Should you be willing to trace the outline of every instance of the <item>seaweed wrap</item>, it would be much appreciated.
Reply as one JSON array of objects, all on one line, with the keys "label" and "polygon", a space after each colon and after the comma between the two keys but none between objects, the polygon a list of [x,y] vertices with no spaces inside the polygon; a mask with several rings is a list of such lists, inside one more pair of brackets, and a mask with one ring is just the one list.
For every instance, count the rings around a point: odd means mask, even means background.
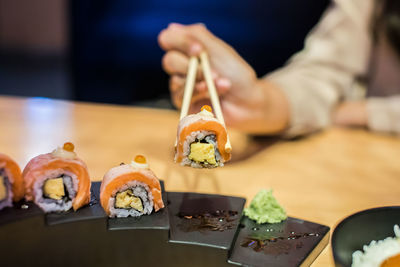
[{"label": "seaweed wrap", "polygon": [[16,162],[8,156],[4,154],[0,153],[0,210],[6,207],[11,207],[13,202],[17,202],[24,197],[24,186],[20,168]]},{"label": "seaweed wrap", "polygon": [[175,162],[179,163],[184,166],[189,166],[197,168],[211,168],[223,166],[225,162],[229,161],[231,157],[231,148],[227,146],[228,137],[225,126],[215,118],[210,106],[204,105],[199,113],[186,116],[179,123],[177,134],[177,143],[175,157]]},{"label": "seaweed wrap", "polygon": [[80,159],[79,159],[74,151],[74,144],[67,142],[63,147],[59,147],[50,153],[40,155],[30,160],[22,173],[25,184],[26,195],[25,198],[29,201],[34,201],[44,212],[61,212],[70,210],[72,207],[75,211],[90,202],[90,191],[91,183],[90,178],[86,164]]},{"label": "seaweed wrap", "polygon": [[154,211],[156,212],[165,207],[162,199],[160,182],[153,172],[150,170],[145,157],[138,154],[130,164],[120,164],[122,165],[110,169],[104,176],[100,190],[100,200],[103,208],[109,217],[126,217],[130,216],[135,217],[150,214]]}]

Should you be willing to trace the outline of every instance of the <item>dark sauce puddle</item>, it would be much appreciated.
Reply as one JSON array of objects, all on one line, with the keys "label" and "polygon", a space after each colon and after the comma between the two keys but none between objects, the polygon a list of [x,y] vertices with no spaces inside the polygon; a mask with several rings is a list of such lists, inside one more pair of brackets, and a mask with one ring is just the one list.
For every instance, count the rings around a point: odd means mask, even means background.
[{"label": "dark sauce puddle", "polygon": [[221,232],[229,229],[233,229],[236,225],[236,222],[239,216],[237,211],[225,210],[218,210],[211,212],[206,212],[198,214],[190,214],[182,212],[178,213],[177,216],[182,219],[180,224],[178,226],[181,230],[185,232],[202,231],[219,231]]},{"label": "dark sauce puddle", "polygon": [[282,254],[288,254],[292,247],[299,249],[303,247],[303,242],[302,244],[301,239],[313,237],[318,237],[320,234],[310,233],[303,233],[297,234],[293,232],[289,232],[291,233],[287,236],[271,237],[267,238],[247,237],[242,241],[241,246],[243,247],[247,247],[252,249],[256,252],[264,252],[269,254],[273,254],[277,255]]}]

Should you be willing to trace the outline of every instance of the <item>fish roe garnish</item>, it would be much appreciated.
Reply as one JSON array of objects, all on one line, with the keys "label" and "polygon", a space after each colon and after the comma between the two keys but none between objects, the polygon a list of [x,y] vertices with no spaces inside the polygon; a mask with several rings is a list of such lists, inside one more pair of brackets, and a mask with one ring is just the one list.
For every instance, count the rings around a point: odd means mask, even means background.
[{"label": "fish roe garnish", "polygon": [[147,163],[146,158],[142,155],[137,155],[134,159],[134,160],[136,163],[145,164]]},{"label": "fish roe garnish", "polygon": [[65,144],[64,142],[63,149],[70,152],[73,152],[75,147],[74,148],[74,144],[70,142],[66,142]]},{"label": "fish roe garnish", "polygon": [[209,112],[212,112],[212,108],[208,105],[204,105],[201,107],[201,111],[205,110]]}]

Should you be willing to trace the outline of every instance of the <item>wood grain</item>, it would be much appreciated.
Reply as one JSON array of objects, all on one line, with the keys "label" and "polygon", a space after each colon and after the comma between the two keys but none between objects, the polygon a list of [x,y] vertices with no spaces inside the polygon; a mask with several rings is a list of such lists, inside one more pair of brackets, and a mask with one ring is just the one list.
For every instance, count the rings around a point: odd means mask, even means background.
[{"label": "wood grain", "polygon": [[[165,180],[167,191],[187,191],[213,193],[246,197],[249,201],[262,188],[274,188],[274,194],[287,211],[290,216],[296,217],[328,225],[332,228],[343,218],[357,211],[373,207],[399,204],[400,186],[400,137],[375,134],[362,130],[332,128],[309,137],[294,141],[281,140],[274,138],[253,138],[231,130],[230,135],[233,151],[233,161],[222,168],[210,170],[201,170],[178,166],[173,163],[173,152],[176,132],[179,116],[178,112],[167,110],[125,107],[109,105],[65,102],[39,98],[20,98],[0,97],[0,151],[13,157],[23,168],[29,159],[39,154],[48,152],[68,141],[74,142],[78,155],[87,163],[93,180],[101,180],[104,173],[110,168],[122,162],[129,162],[137,154],[145,154],[152,169],[160,178]],[[333,262],[329,246],[314,262],[313,266],[332,266]]]}]

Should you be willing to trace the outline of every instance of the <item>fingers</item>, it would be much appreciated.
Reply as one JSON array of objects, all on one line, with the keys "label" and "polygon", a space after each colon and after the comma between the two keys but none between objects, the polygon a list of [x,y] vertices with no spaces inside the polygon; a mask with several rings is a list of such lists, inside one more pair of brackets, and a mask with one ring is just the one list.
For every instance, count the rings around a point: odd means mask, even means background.
[{"label": "fingers", "polygon": [[[214,77],[214,83],[217,90],[218,95],[223,95],[227,93],[230,89],[232,85],[229,79],[224,78],[220,78],[216,77],[215,79]],[[203,80],[198,82],[197,82],[195,86],[195,92],[198,93],[208,92],[208,90],[206,82]]]},{"label": "fingers", "polygon": [[158,41],[161,48],[166,51],[171,50],[176,50],[181,52],[189,56],[195,56],[199,55],[203,48],[202,44],[195,38],[190,33],[190,26],[184,26],[179,24],[171,23],[169,27],[161,32],[158,37]]},{"label": "fingers", "polygon": [[168,52],[163,56],[162,61],[162,66],[163,68],[168,74],[173,75],[175,74],[180,75],[186,75],[187,70],[189,61],[188,57],[186,56],[182,53],[175,50],[173,50]]},{"label": "fingers", "polygon": [[[171,97],[174,104],[177,108],[181,108],[183,96],[185,83],[186,81],[185,77],[177,75],[173,75],[170,79],[170,87]],[[196,82],[191,102],[196,103],[201,100],[209,99],[209,95],[206,83],[203,79],[203,81]],[[227,93],[231,88],[231,81],[225,78],[216,78],[214,81],[218,94],[221,96]]]},{"label": "fingers", "polygon": [[[173,75],[170,79],[170,91],[172,100],[174,105],[179,109],[182,105],[184,90],[184,88],[186,80],[184,77],[177,75]],[[197,88],[196,90],[197,85],[195,85],[195,87],[191,100],[192,103],[198,101],[199,99],[206,98],[208,97],[207,93],[209,93],[206,91],[198,92]]]},{"label": "fingers", "polygon": [[[170,87],[171,93],[174,93],[178,91],[182,91],[183,92],[186,80],[184,77],[177,75],[173,75],[170,79]],[[217,91],[220,95],[222,95],[229,91],[231,87],[231,83],[228,79],[224,78],[216,78],[214,81]],[[194,90],[193,95],[199,94],[203,94],[204,92],[208,92],[207,86],[205,81],[204,80],[202,81],[196,82]]]},{"label": "fingers", "polygon": [[[170,84],[171,97],[175,106],[180,107],[182,103],[183,93],[185,82],[185,77],[187,73],[189,61],[189,57],[194,56],[199,56],[202,50],[206,50],[211,54],[212,50],[217,55],[221,55],[226,49],[224,43],[207,30],[205,26],[201,24],[195,24],[186,26],[174,23],[176,24],[170,24],[168,28],[164,30],[159,34],[158,39],[161,48],[167,51],[162,60],[162,66],[165,71],[171,75]],[[207,87],[200,66],[196,75],[196,82],[192,98],[192,103],[209,98]],[[221,77],[214,71],[211,72],[219,95],[225,94],[232,87],[230,80]]]},{"label": "fingers", "polygon": [[184,77],[177,75],[172,75],[169,82],[169,88],[170,86],[171,93],[178,92],[176,91],[181,90],[183,91],[184,86],[186,79]]},{"label": "fingers", "polygon": [[[205,45],[212,50],[218,47],[217,52],[221,50],[221,41],[210,32],[203,24],[184,25],[173,23],[168,26],[169,27],[160,33],[158,39],[161,47],[167,52],[162,59],[162,67],[169,75],[176,75],[185,76],[187,72],[190,56],[198,56],[205,46]],[[197,81],[201,81],[204,79],[200,66],[195,76]],[[200,91],[204,90],[205,86],[201,83],[198,87]],[[213,78],[215,79],[219,77],[216,72],[212,71]],[[222,90],[223,89],[227,88],[226,83],[221,85]]]},{"label": "fingers", "polygon": [[[163,56],[162,61],[162,66],[165,71],[170,75],[176,75],[185,76],[188,70],[189,58],[181,52],[174,50],[171,51],[169,51]],[[197,80],[201,80],[203,79],[203,75],[200,66],[197,70],[196,77]]]}]

